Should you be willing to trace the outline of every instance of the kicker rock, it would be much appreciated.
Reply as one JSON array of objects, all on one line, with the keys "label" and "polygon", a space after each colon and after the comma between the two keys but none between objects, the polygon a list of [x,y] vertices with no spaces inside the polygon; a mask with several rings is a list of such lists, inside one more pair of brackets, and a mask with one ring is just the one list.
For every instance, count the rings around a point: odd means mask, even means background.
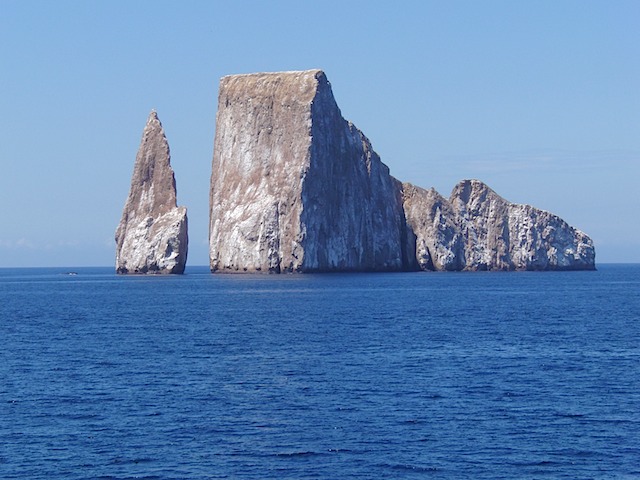
[{"label": "kicker rock", "polygon": [[456,214],[465,243],[464,252],[464,269],[470,270],[595,270],[595,252],[592,241],[586,234],[572,227],[559,217],[548,212],[526,205],[510,203],[496,193],[481,181],[475,180],[466,180],[461,182],[454,188],[450,198],[450,202]]},{"label": "kicker rock", "polygon": [[455,187],[450,199],[446,199],[433,189],[427,190],[395,180],[373,150],[369,141],[354,125],[343,119],[325,75],[320,69],[300,72],[264,73],[223,77],[220,86],[210,192],[210,267],[213,272],[287,272],[393,270],[587,270],[595,269],[595,253],[591,239],[556,216],[529,206],[509,203],[480,181],[466,180]]},{"label": "kicker rock", "polygon": [[139,273],[180,274],[184,272],[186,262],[188,245],[186,208],[177,206],[174,172],[171,167],[169,146],[156,112],[152,111],[143,132],[142,140],[136,159],[128,199],[124,208],[122,218],[116,232],[116,269],[118,273]]},{"label": "kicker rock", "polygon": [[212,166],[210,201],[210,265],[212,271],[285,272],[396,270],[405,270],[414,257],[405,226],[400,183],[389,175],[388,169],[373,150],[369,141],[354,125],[344,119],[334,99],[329,81],[320,69],[300,72],[264,73],[228,76],[221,79]]}]

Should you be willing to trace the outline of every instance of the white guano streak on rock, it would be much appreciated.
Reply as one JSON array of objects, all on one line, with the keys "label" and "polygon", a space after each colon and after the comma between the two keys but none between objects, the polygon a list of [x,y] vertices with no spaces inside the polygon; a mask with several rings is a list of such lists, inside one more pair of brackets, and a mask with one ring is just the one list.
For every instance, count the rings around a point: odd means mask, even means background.
[{"label": "white guano streak on rock", "polygon": [[300,270],[303,259],[300,243],[302,231],[299,219],[301,206],[299,202],[302,180],[308,167],[310,111],[309,107],[315,91],[315,71],[280,74],[261,74],[224,77],[221,81],[212,167],[210,206],[210,258],[212,271],[267,271],[274,272]]},{"label": "white guano streak on rock", "polygon": [[[575,229],[558,217],[548,212],[526,205],[510,203],[498,195],[483,183],[477,180],[465,180],[455,187],[448,202],[433,191],[426,191],[408,184],[404,185],[404,204],[408,224],[417,236],[417,261],[422,269],[447,270],[566,270],[595,268],[595,253],[591,239],[582,232]],[[437,222],[437,212],[447,211],[444,222]]]}]

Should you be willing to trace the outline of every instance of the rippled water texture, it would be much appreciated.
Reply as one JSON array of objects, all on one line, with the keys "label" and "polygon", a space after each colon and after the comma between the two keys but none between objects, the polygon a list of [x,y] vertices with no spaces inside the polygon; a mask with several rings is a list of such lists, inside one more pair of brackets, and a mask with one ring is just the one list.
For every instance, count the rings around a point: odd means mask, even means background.
[{"label": "rippled water texture", "polygon": [[211,275],[195,267],[183,277],[118,277],[105,269],[85,269],[70,277],[56,270],[0,270],[0,477],[4,479],[156,478],[161,479],[244,478],[248,479],[425,478],[452,479],[639,478],[640,470],[640,266],[601,266],[598,272],[528,273],[432,273],[252,276]]}]

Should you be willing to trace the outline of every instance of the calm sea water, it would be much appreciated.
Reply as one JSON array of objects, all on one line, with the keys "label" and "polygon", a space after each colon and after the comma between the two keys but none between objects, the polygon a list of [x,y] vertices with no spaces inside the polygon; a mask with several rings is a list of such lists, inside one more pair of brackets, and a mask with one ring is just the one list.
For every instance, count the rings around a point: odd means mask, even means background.
[{"label": "calm sea water", "polygon": [[57,269],[0,269],[0,479],[34,479],[135,478],[172,479],[240,478],[253,479],[432,478],[439,479],[640,478],[640,266],[602,265],[597,272],[537,273],[433,273],[252,276],[213,275],[194,267],[183,277],[118,277],[109,269],[82,269],[72,277]]}]

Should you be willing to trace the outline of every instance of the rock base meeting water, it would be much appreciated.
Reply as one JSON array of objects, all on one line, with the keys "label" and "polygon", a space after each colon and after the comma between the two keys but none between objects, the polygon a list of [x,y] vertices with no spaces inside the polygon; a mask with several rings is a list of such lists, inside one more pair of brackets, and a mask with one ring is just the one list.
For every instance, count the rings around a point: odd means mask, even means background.
[{"label": "rock base meeting water", "polygon": [[170,163],[170,150],[165,134],[156,112],[152,111],[149,116],[135,162],[128,199],[123,210],[122,218],[116,232],[116,272],[123,274],[182,274],[185,268],[188,248],[187,213],[186,207],[177,207],[175,178]]},{"label": "rock base meeting water", "polygon": [[551,213],[529,206],[507,202],[479,180],[465,180],[455,187],[449,201],[433,190],[427,190],[396,180],[376,153],[367,137],[341,114],[326,75],[320,70],[233,75],[222,78],[220,84],[210,191],[210,267],[213,272],[327,272],[439,270],[591,270],[595,268],[595,252],[592,240],[585,234]]}]

